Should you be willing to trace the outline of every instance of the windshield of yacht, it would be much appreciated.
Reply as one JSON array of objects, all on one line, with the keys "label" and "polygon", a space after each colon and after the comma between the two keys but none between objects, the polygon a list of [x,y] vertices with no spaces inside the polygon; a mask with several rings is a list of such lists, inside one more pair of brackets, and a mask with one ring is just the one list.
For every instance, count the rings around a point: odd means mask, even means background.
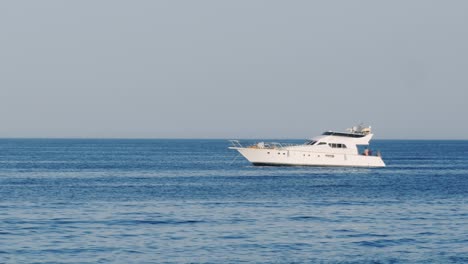
[{"label": "windshield of yacht", "polygon": [[307,142],[306,140],[305,145],[313,145],[318,141],[312,140],[308,141]]}]

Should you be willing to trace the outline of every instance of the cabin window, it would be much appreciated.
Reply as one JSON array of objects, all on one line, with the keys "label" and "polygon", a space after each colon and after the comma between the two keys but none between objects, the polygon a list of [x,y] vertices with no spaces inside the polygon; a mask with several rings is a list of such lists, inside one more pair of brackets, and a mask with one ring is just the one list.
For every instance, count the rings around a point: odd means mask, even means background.
[{"label": "cabin window", "polygon": [[329,143],[328,145],[333,148],[347,148],[345,144],[337,143]]},{"label": "cabin window", "polygon": [[312,141],[308,141],[307,140],[306,145],[313,145],[318,141],[310,140]]},{"label": "cabin window", "polygon": [[328,143],[324,142],[320,142],[316,145],[326,145]]}]

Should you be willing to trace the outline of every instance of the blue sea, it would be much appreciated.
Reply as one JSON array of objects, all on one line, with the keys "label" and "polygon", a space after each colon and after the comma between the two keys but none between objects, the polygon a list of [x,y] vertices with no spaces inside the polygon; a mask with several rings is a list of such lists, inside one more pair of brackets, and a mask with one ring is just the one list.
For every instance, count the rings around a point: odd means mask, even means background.
[{"label": "blue sea", "polygon": [[101,139],[0,139],[0,263],[468,263],[468,141],[424,141],[376,140],[372,147],[381,151],[387,167],[379,169],[296,167],[254,167],[230,149],[226,140],[125,140]]}]

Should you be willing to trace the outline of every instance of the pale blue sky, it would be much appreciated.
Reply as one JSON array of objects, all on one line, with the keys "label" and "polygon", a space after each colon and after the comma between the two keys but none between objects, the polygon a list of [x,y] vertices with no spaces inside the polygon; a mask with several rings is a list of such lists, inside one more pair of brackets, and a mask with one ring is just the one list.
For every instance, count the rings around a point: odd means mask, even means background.
[{"label": "pale blue sky", "polygon": [[31,137],[258,138],[307,138],[329,129],[343,129],[361,121],[372,124],[377,138],[431,138],[468,139],[468,1],[254,1],[171,1],[1,1],[0,9],[0,137]]}]

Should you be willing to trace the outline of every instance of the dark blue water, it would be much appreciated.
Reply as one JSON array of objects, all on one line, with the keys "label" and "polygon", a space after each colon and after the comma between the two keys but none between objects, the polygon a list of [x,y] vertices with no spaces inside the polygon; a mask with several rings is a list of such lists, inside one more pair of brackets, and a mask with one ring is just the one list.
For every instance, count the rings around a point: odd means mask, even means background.
[{"label": "dark blue water", "polygon": [[468,141],[376,141],[373,148],[381,150],[388,167],[379,169],[292,167],[254,167],[240,157],[231,164],[237,153],[227,149],[227,142],[222,140],[11,140],[0,140],[0,263],[237,263],[241,262],[258,263],[468,263]]}]

